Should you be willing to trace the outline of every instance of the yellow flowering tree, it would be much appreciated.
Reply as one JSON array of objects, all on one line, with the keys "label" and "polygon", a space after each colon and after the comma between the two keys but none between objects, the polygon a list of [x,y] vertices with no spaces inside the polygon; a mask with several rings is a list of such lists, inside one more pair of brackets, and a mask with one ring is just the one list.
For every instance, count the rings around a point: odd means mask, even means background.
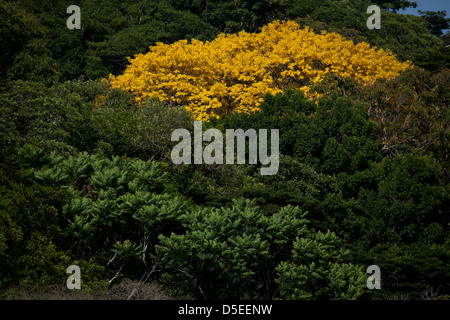
[{"label": "yellow flowering tree", "polygon": [[362,85],[371,84],[380,78],[390,78],[398,76],[400,72],[410,67],[410,62],[400,63],[391,52],[371,47],[368,43],[355,44],[335,33],[316,34],[307,27],[303,28],[293,21],[280,22],[276,21],[263,27],[259,33],[220,34],[215,40],[209,42],[181,40],[170,45],[159,43],[151,47],[148,53],[129,58],[130,64],[122,75],[116,76],[110,75],[110,83],[113,88],[121,88],[133,92],[138,103],[150,98],[154,98],[174,104],[184,105],[199,120],[206,120],[210,117],[237,112],[250,112],[258,110],[265,94],[270,93],[275,94],[287,87],[295,87],[301,89],[309,98],[317,98],[318,94],[311,91],[311,85],[322,81],[328,73],[335,73],[345,77],[352,77]]}]

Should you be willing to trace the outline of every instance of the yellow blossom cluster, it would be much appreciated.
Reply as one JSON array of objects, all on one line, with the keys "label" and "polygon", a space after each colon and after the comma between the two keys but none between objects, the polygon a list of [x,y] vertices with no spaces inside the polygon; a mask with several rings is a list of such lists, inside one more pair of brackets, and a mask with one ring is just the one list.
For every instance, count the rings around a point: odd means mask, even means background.
[{"label": "yellow blossom cluster", "polygon": [[249,112],[258,110],[266,93],[276,94],[287,87],[295,87],[301,89],[310,99],[318,96],[309,90],[312,84],[322,81],[327,74],[332,72],[342,76],[355,78],[363,85],[371,84],[379,78],[392,78],[409,67],[410,63],[401,63],[388,51],[372,48],[366,43],[353,44],[338,34],[322,32],[319,36],[308,28],[302,28],[294,21],[275,21],[263,27],[259,33],[248,33],[243,31],[237,34],[221,34],[211,42],[204,42],[193,39],[189,42],[182,40],[169,45],[161,43],[151,47],[149,53],[136,55],[129,59],[130,64],[122,75],[116,76],[110,75],[110,83],[113,88],[120,88],[132,91],[139,103],[151,97],[174,104],[184,105],[199,120],[206,120],[210,117],[237,112]]}]

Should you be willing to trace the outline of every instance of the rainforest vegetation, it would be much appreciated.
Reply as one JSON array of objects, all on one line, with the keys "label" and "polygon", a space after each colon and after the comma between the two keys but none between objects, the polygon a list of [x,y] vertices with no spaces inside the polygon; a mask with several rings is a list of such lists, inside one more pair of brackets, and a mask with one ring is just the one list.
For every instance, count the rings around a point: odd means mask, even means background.
[{"label": "rainforest vegetation", "polygon": [[[449,22],[444,12],[423,12],[421,17],[402,14],[402,9],[416,6],[415,1],[315,0],[204,1],[170,0],[80,0],[81,29],[67,29],[67,7],[74,1],[0,0],[0,225],[0,299],[95,297],[101,299],[362,299],[450,299],[450,47]],[[171,132],[182,127],[192,133],[195,119],[203,121],[203,129],[279,129],[279,169],[276,175],[259,175],[259,164],[173,164]],[[381,29],[368,29],[366,8],[373,3],[381,7]],[[368,290],[366,268],[375,264],[381,269],[381,289]],[[78,265],[81,272],[81,291],[66,288],[68,266]]]}]

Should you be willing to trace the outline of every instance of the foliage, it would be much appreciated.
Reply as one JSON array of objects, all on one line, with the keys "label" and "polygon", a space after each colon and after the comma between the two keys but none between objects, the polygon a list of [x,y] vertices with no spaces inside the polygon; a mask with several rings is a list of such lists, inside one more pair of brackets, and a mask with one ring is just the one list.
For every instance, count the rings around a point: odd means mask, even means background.
[{"label": "foliage", "polygon": [[59,79],[56,61],[51,57],[51,53],[45,40],[42,38],[45,32],[40,20],[33,14],[29,12],[16,3],[3,1],[0,1],[0,17],[2,24],[0,27],[0,45],[2,48],[2,56],[0,59],[0,80],[8,79],[40,81],[50,84]]},{"label": "foliage", "polygon": [[403,10],[410,7],[415,8],[417,7],[417,3],[416,1],[402,0],[375,0],[374,3],[378,4],[384,8],[392,10],[395,12],[401,9]]},{"label": "foliage", "polygon": [[[405,17],[394,12],[415,5],[413,1],[374,1],[388,11],[382,10],[383,32],[367,29],[365,22],[367,19],[366,8],[375,2],[356,0],[343,2],[331,0],[319,1],[277,1],[267,0],[247,2],[239,2],[224,0],[211,3],[203,1],[131,0],[119,1],[85,0],[78,3],[82,13],[82,30],[71,30],[66,27],[67,14],[66,9],[71,3],[65,0],[53,1],[49,4],[34,0],[21,0],[16,3],[10,3],[3,0],[5,8],[4,25],[9,27],[6,31],[14,35],[9,39],[17,39],[13,46],[9,45],[2,46],[9,49],[4,58],[10,61],[25,44],[29,49],[23,50],[15,60],[18,65],[10,68],[23,73],[22,80],[41,79],[50,83],[56,79],[71,80],[83,76],[87,79],[106,77],[111,73],[115,75],[121,74],[127,66],[127,58],[137,53],[147,53],[150,47],[159,42],[169,44],[182,39],[190,40],[211,41],[220,33],[256,32],[263,26],[277,19],[290,19],[299,22],[307,20],[306,25],[317,31],[325,26],[327,31],[339,33],[348,39],[367,42],[374,46],[390,50],[404,61],[409,60],[429,70],[438,70],[449,64],[438,57],[447,51],[436,37],[432,36],[428,30],[429,23],[425,18],[410,16]],[[426,56],[436,57],[434,65],[428,66]],[[8,77],[17,78],[18,74],[9,71]],[[27,39],[34,40],[34,44],[27,44]],[[18,18],[14,12],[23,12]],[[32,65],[40,67],[33,70]]]},{"label": "foliage", "polygon": [[366,91],[364,99],[369,103],[369,113],[379,124],[380,137],[383,144],[383,151],[392,155],[405,149],[415,152],[424,152],[432,156],[443,164],[445,170],[444,174],[448,178],[449,131],[450,111],[448,107],[449,97],[448,90],[450,75],[449,69],[434,74],[418,69],[407,71],[400,77],[391,82],[380,81]]},{"label": "foliage", "polygon": [[[65,159],[55,154],[51,155],[49,165],[33,172],[35,180],[44,185],[55,185],[60,186],[68,191],[70,195],[68,200],[62,209],[61,215],[68,223],[62,235],[77,249],[77,254],[88,259],[96,257],[105,265],[118,265],[120,269],[126,265],[133,272],[139,269],[139,259],[149,268],[151,264],[147,257],[158,234],[163,234],[167,230],[176,230],[178,215],[188,208],[188,203],[182,198],[164,192],[166,183],[161,166],[154,162],[136,159],[128,162],[126,158],[114,157],[110,160],[94,155],[81,152],[78,156]],[[113,257],[107,257],[111,252]],[[115,264],[110,263],[115,260]]]},{"label": "foliage", "polygon": [[[67,278],[66,269],[70,264],[76,264],[82,267],[84,272],[83,285],[86,289],[104,282],[104,268],[91,260],[75,259],[71,247],[64,246],[62,240],[63,230],[67,224],[60,214],[64,205],[68,198],[67,192],[58,187],[47,187],[32,183],[25,182],[19,183],[4,179],[5,175],[1,172],[2,180],[0,186],[0,220],[2,224],[0,231],[0,254],[1,258],[0,269],[0,286],[7,286],[19,280],[21,285],[29,284],[41,288],[56,283],[61,283]],[[42,151],[28,145],[22,152],[24,160],[27,164],[41,165],[48,161]]]},{"label": "foliage", "polygon": [[[232,208],[210,209],[203,209],[184,216],[187,232],[181,235],[173,233],[169,236],[159,236],[161,244],[157,246],[157,253],[161,260],[161,265],[166,269],[180,272],[167,279],[184,285],[189,292],[195,291],[197,295],[207,299],[225,299],[235,297],[254,298],[258,297],[269,298],[275,296],[278,290],[275,281],[281,282],[281,298],[289,295],[283,281],[274,279],[274,272],[280,273],[280,277],[285,278],[289,273],[289,258],[291,249],[295,258],[297,254],[302,255],[299,251],[298,243],[308,243],[306,250],[310,256],[304,256],[307,260],[312,258],[314,262],[319,257],[339,261],[342,256],[336,256],[335,247],[337,239],[333,233],[316,233],[307,227],[305,216],[298,208],[289,206],[268,217],[263,215],[250,201],[242,199],[234,201]],[[337,267],[339,271],[332,265],[331,278],[323,279],[324,285],[331,284],[336,291],[322,294],[330,298],[346,298],[346,290],[352,290],[354,273],[361,269],[355,268],[345,274],[342,266]],[[340,272],[340,281],[348,281],[349,285],[341,283],[337,286],[332,279],[334,272]],[[299,285],[307,290],[315,290],[317,285],[313,279],[310,283]],[[325,262],[320,268],[331,266]],[[296,285],[295,280],[288,283]],[[326,273],[326,268],[319,272]],[[359,297],[356,292],[354,298]]]},{"label": "foliage", "polygon": [[[449,185],[444,182],[441,175],[441,166],[435,161],[424,156],[404,155],[399,154],[391,160],[386,157],[381,162],[371,165],[370,169],[358,172],[354,175],[340,175],[338,181],[345,197],[352,199],[349,203],[347,214],[340,223],[338,218],[334,219],[333,225],[342,224],[342,228],[354,228],[354,232],[346,230],[349,235],[355,232],[352,237],[360,239],[360,243],[370,247],[378,243],[388,242],[409,244],[431,236],[431,232],[437,232],[435,241],[443,239],[443,231],[447,226],[446,208],[449,204]],[[329,203],[337,203],[335,198]]]},{"label": "foliage", "polygon": [[284,4],[280,1],[269,0],[243,1],[234,2],[226,0],[215,1],[214,3],[207,1],[191,1],[177,0],[171,2],[176,8],[189,11],[201,18],[204,21],[213,26],[221,32],[228,33],[236,33],[244,30],[248,32],[256,32],[262,26],[274,20],[278,16],[283,14],[284,8]]},{"label": "foliage", "polygon": [[445,10],[441,11],[434,12],[430,11],[420,11],[419,9],[419,13],[421,13],[424,18],[428,21],[429,25],[429,29],[432,34],[436,36],[440,36],[443,34],[442,30],[444,30],[449,29],[450,25],[449,26],[450,19],[446,18],[447,14]]},{"label": "foliage", "polygon": [[364,101],[367,105],[368,116],[378,125],[377,135],[383,144],[381,151],[386,155],[393,156],[400,152],[424,153],[438,160],[443,166],[444,177],[448,180],[448,125],[450,117],[448,105],[449,97],[447,88],[449,84],[449,70],[443,70],[434,74],[419,68],[411,68],[393,80],[387,81],[380,79],[372,85],[363,88],[359,87],[353,80],[335,76],[329,77],[311,89],[321,94],[328,92],[338,95],[343,95],[357,101]]},{"label": "foliage", "polygon": [[376,136],[376,125],[368,119],[366,108],[364,104],[353,104],[351,100],[340,97],[328,98],[319,100],[318,105],[306,99],[301,91],[288,91],[282,94],[267,95],[261,107],[261,111],[250,114],[236,114],[231,117],[224,116],[217,121],[211,120],[220,126],[222,121],[224,127],[239,128],[268,128],[280,130],[280,152],[285,155],[292,156],[299,161],[308,165],[320,172],[334,174],[341,172],[353,172],[366,168],[369,161],[380,159],[379,148],[379,142]]},{"label": "foliage", "polygon": [[2,115],[0,119],[0,143],[2,147],[0,151],[0,159],[10,163],[11,155],[15,153],[19,147],[26,143],[68,155],[74,155],[78,150],[91,151],[110,156],[112,150],[118,155],[127,155],[150,159],[166,159],[172,146],[170,134],[175,128],[191,126],[191,116],[181,108],[170,107],[158,101],[147,101],[144,108],[136,108],[132,103],[132,96],[121,90],[111,89],[100,81],[85,81],[81,79],[47,87],[41,83],[28,81],[11,81],[0,90],[0,108]]},{"label": "foliage", "polygon": [[[73,31],[66,27],[68,1],[0,0],[0,44],[3,54],[0,58],[0,294],[1,298],[34,299],[83,298],[117,299],[170,298],[164,291],[175,297],[202,299],[444,299],[450,297],[449,247],[450,237],[448,209],[450,200],[448,148],[449,98],[449,34],[437,36],[445,25],[443,12],[426,12],[422,18],[395,13],[416,3],[404,0],[242,1],[170,1],[166,0],[80,1],[83,28]],[[260,164],[176,165],[170,160],[173,130],[185,128],[192,134],[194,117],[203,118],[203,129],[280,129],[279,171],[274,176],[259,175]],[[373,3],[382,6],[382,30],[368,30],[366,8]],[[381,290],[367,290],[365,268],[374,264],[381,268]],[[65,285],[69,264],[81,267],[82,290],[69,290]],[[115,85],[136,71],[127,88]],[[127,68],[127,57],[137,55]],[[111,81],[98,79],[112,75]]]},{"label": "foliage", "polygon": [[148,50],[148,46],[160,41],[166,43],[172,42],[186,38],[195,38],[201,40],[208,40],[215,36],[218,32],[215,28],[197,16],[186,10],[180,10],[172,6],[169,1],[154,1],[150,0],[134,1],[109,1],[99,0],[80,1],[76,4],[80,7],[82,19],[82,30],[71,30],[66,27],[66,8],[73,3],[65,0],[53,1],[47,5],[35,0],[22,0],[19,5],[38,17],[45,29],[44,37],[47,42],[52,58],[57,61],[59,70],[63,80],[71,80],[82,76],[91,79],[108,76],[109,73],[117,74],[122,72],[127,62],[127,57],[139,52],[143,53]]},{"label": "foliage", "polygon": [[101,153],[107,155],[112,155],[112,151],[120,155],[125,154],[143,159],[160,160],[167,160],[170,156],[172,146],[171,135],[172,131],[179,128],[188,128],[192,127],[192,119],[190,114],[185,110],[181,108],[173,107],[159,101],[149,100],[144,103],[139,107],[135,107],[132,103],[132,97],[124,91],[116,89],[112,89],[101,99],[97,100],[99,107],[93,110],[92,121],[92,126],[96,128],[96,133],[95,138],[97,142],[96,150]]},{"label": "foliage", "polygon": [[372,293],[372,299],[385,299],[434,300],[444,298],[449,294],[448,286],[449,280],[449,245],[448,241],[442,244],[428,243],[430,244],[392,245],[379,244],[367,251],[354,250],[360,261],[368,265],[375,261],[382,271],[381,280],[381,290]]},{"label": "foliage", "polygon": [[[431,66],[426,63],[429,57],[439,56],[443,52],[449,52],[443,45],[442,41],[428,31],[429,24],[426,18],[395,13],[400,9],[416,6],[414,1],[370,1],[352,0],[343,2],[331,0],[317,1],[312,0],[306,1],[299,1],[293,0],[287,2],[286,11],[286,17],[290,19],[307,21],[313,28],[318,26],[327,30],[361,41],[361,36],[372,46],[389,50],[401,61],[412,61],[416,66],[426,67],[431,71],[437,71],[449,67],[448,61],[436,61],[436,65]],[[369,16],[366,12],[367,8],[375,2],[387,10],[381,10],[381,30],[367,28],[366,21]],[[318,25],[317,21],[323,23]]]},{"label": "foliage", "polygon": [[[61,258],[64,258],[64,252],[57,252],[57,249],[47,240],[56,238],[61,230],[58,221],[57,208],[63,201],[64,195],[57,190],[38,186],[29,187],[3,179],[1,186],[0,218],[2,222],[0,232],[0,252],[1,260],[0,285],[5,285],[19,278],[24,278],[44,284],[54,276]],[[37,261],[33,263],[31,256],[26,258],[27,254],[31,255],[37,252],[48,256],[40,261],[45,264],[41,265]],[[32,275],[21,271],[25,269],[36,269]]]},{"label": "foliage", "polygon": [[295,86],[308,94],[310,84],[320,82],[329,72],[355,78],[363,84],[370,84],[379,78],[392,78],[409,67],[408,63],[400,63],[386,51],[373,49],[366,43],[354,44],[333,33],[316,34],[306,28],[302,30],[295,22],[274,22],[262,28],[260,33],[252,33],[241,32],[237,35],[220,35],[212,42],[193,41],[189,44],[185,39],[169,45],[158,43],[149,53],[136,55],[123,75],[110,77],[111,87],[129,90],[135,94],[137,103],[153,97],[174,104],[183,104],[198,119],[206,120],[212,116],[258,110],[265,93],[269,92],[274,94],[290,86]]},{"label": "foliage", "polygon": [[[381,32],[374,32],[375,30],[368,34],[369,42],[375,45],[393,51],[400,61],[409,60],[414,61],[415,65],[424,68],[428,66],[422,60],[439,55],[443,52],[448,54],[448,50],[443,45],[442,40],[429,33],[428,28],[428,24],[425,19],[411,15],[397,15],[393,13],[383,12],[382,15],[383,22]],[[432,71],[438,71],[442,69],[449,68],[448,60],[444,60],[437,66],[429,70]]]},{"label": "foliage", "polygon": [[[129,2],[117,1],[113,3],[101,1],[84,1],[79,8],[88,13],[86,19],[87,31],[96,37],[88,35],[86,39],[87,48],[86,67],[86,73],[88,77],[107,77],[109,73],[118,74],[122,72],[127,63],[127,57],[137,53],[144,53],[148,51],[148,46],[153,45],[157,42],[170,43],[182,39],[188,39],[209,40],[219,32],[212,26],[187,10],[180,10],[172,5],[170,1],[146,1]],[[94,15],[89,12],[99,12]]]},{"label": "foliage", "polygon": [[269,176],[262,176],[257,173],[253,175],[253,179],[244,184],[245,185],[234,193],[250,199],[254,199],[265,214],[273,214],[284,206],[289,205],[297,206],[304,211],[308,211],[308,216],[312,226],[317,230],[325,231],[333,226],[326,225],[320,205],[328,193],[335,191],[337,187],[335,178],[329,175],[318,173],[309,166],[291,157],[281,155],[280,160],[280,169],[277,175]]},{"label": "foliage", "polygon": [[335,234],[329,232],[325,234],[320,232],[309,238],[297,238],[293,244],[292,257],[292,261],[280,263],[277,269],[278,276],[277,281],[280,285],[280,297],[284,299],[309,299],[313,298],[322,299],[336,299],[353,300],[359,298],[365,290],[365,283],[366,277],[362,267],[343,262],[349,251],[342,250],[341,245]]},{"label": "foliage", "polygon": [[89,139],[83,130],[88,130],[83,120],[87,118],[90,110],[89,106],[84,103],[79,95],[69,91],[65,86],[58,84],[48,88],[40,82],[14,81],[1,88],[0,92],[2,120],[0,124],[0,134],[2,138],[2,153],[8,154],[15,153],[19,147],[26,143],[33,144],[51,151],[57,150],[62,153],[71,154]]}]

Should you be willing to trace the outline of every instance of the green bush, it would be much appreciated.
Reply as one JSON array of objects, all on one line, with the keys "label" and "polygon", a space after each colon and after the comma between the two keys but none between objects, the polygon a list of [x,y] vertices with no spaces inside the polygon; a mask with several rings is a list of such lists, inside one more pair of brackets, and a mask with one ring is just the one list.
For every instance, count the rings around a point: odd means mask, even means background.
[{"label": "green bush", "polygon": [[[345,230],[350,227],[355,230],[346,234],[368,245],[385,242],[402,243],[410,243],[429,238],[444,239],[439,234],[441,228],[448,229],[446,215],[450,200],[449,185],[445,183],[441,174],[442,166],[432,158],[407,154],[399,154],[392,159],[384,158],[381,162],[372,164],[370,169],[351,175],[340,175],[338,182],[345,198],[349,199],[348,204],[341,199],[341,203],[346,207],[345,211],[347,216],[340,220],[333,220],[337,230]],[[329,206],[338,205],[335,199],[330,198]]]},{"label": "green bush", "polygon": [[369,120],[365,104],[354,104],[349,98],[337,97],[321,99],[318,107],[311,101],[305,98],[301,91],[288,91],[274,96],[267,95],[261,107],[261,111],[250,114],[235,114],[230,117],[224,116],[217,120],[212,120],[211,125],[220,128],[241,128],[245,130],[249,128],[262,129],[280,129],[280,152],[310,166],[318,172],[336,175],[340,172],[352,173],[367,168],[370,161],[377,161],[381,158],[380,143],[376,135],[377,131],[375,123]]},{"label": "green bush", "polygon": [[[252,201],[241,199],[234,201],[232,208],[210,209],[199,209],[183,216],[187,233],[181,234],[173,233],[169,236],[160,236],[156,251],[160,266],[168,273],[166,280],[170,284],[176,284],[189,293],[194,293],[196,298],[214,299],[263,298],[267,299],[276,297],[300,299],[304,297],[297,290],[304,290],[311,293],[307,298],[357,298],[361,293],[361,268],[344,264],[335,264],[343,261],[344,253],[336,236],[332,233],[317,233],[307,226],[308,221],[298,207],[287,206],[283,208],[273,215],[265,217]],[[298,269],[298,276],[307,277],[303,272],[304,263],[314,274],[316,263],[321,274],[307,282],[301,282],[293,272]],[[328,268],[332,269],[330,275],[326,276]],[[298,288],[292,292],[289,288]],[[328,285],[333,289],[327,291]],[[306,248],[301,247],[306,244]]]},{"label": "green bush", "polygon": [[107,271],[124,268],[131,274],[142,272],[151,266],[150,258],[157,236],[180,228],[179,217],[183,212],[189,209],[189,203],[183,198],[175,194],[166,193],[167,181],[161,165],[155,162],[115,156],[111,160],[97,155],[90,155],[84,152],[73,157],[65,158],[52,153],[50,157],[50,163],[34,170],[34,181],[42,185],[51,186],[58,186],[68,192],[69,196],[61,210],[61,214],[66,226],[61,232],[62,236],[75,256],[86,260],[96,257],[96,261],[105,267],[109,265]]}]

